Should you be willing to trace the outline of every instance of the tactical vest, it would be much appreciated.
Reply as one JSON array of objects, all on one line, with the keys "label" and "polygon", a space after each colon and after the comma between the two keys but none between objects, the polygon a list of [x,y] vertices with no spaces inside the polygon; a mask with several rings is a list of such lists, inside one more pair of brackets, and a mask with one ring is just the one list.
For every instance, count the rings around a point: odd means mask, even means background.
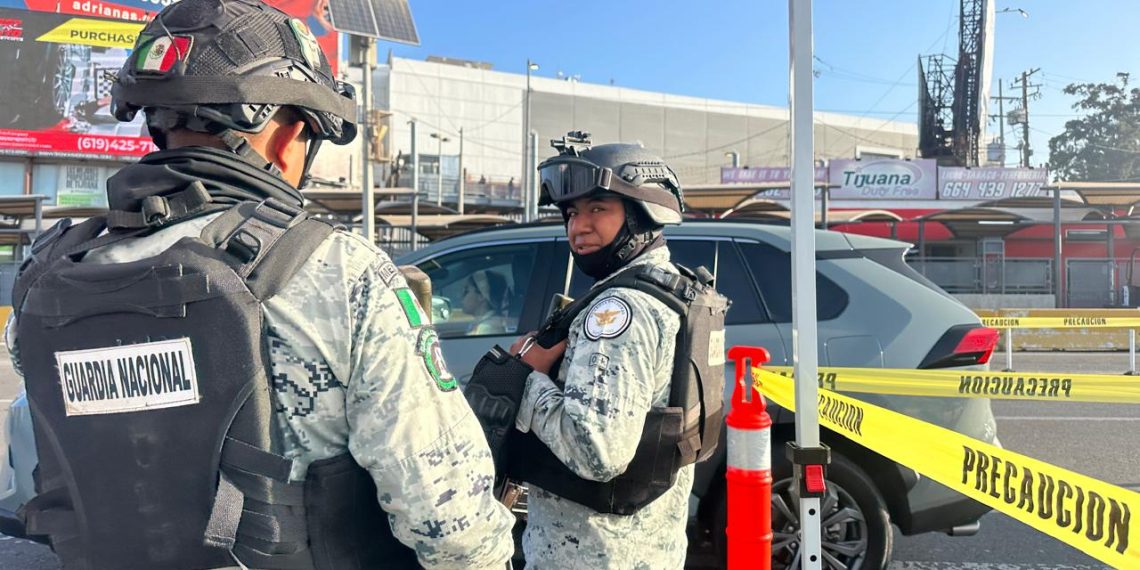
[{"label": "tactical vest", "polygon": [[[610,481],[600,482],[584,479],[565,466],[533,432],[512,434],[507,443],[507,477],[534,484],[544,490],[602,513],[631,515],[661,496],[675,483],[677,474],[682,467],[706,459],[715,451],[723,421],[724,359],[724,317],[730,302],[713,288],[712,277],[703,267],[693,271],[678,265],[679,275],[651,265],[640,265],[623,271],[565,308],[554,313],[540,332],[540,345],[551,346],[567,338],[571,322],[599,296],[611,288],[622,287],[638,290],[660,301],[680,317],[680,328],[677,335],[668,407],[653,407],[648,414],[635,454],[625,472]],[[557,379],[557,370],[551,370],[550,376]]]},{"label": "tactical vest", "polygon": [[211,222],[198,237],[185,237],[156,257],[120,264],[78,263],[85,252],[133,234],[102,234],[108,220],[100,216],[75,226],[63,220],[33,246],[33,256],[20,274],[14,294],[22,362],[39,459],[36,496],[25,507],[28,534],[46,535],[66,568],[83,570],[135,568],[179,569],[231,567],[235,560],[256,569],[348,569],[417,567],[414,553],[395,540],[370,475],[347,454],[310,464],[305,481],[289,482],[292,461],[274,452],[273,401],[269,386],[262,305],[283,287],[334,228],[290,206],[271,200],[240,203]]}]

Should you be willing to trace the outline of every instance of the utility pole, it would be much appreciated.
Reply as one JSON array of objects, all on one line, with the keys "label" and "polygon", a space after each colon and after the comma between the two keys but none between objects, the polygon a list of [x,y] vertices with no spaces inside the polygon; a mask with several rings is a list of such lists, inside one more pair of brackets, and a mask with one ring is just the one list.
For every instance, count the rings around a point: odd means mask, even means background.
[{"label": "utility pole", "polygon": [[[1030,147],[1029,132],[1030,131],[1029,120],[1028,102],[1031,97],[1036,100],[1039,96],[1040,84],[1029,84],[1028,78],[1041,70],[1039,68],[1035,68],[1021,73],[1019,80],[1014,83],[1020,85],[1021,91],[1021,115],[1018,122],[1022,125],[1022,131],[1021,166],[1026,167],[1030,167],[1030,159],[1032,152]],[[1032,87],[1034,93],[1029,93]]]},{"label": "utility pole", "polygon": [[361,162],[362,198],[362,234],[369,243],[375,243],[375,214],[373,180],[372,182],[371,139],[373,126],[371,108],[373,63],[375,59],[375,39],[368,37],[361,37],[362,55],[361,65],[362,71],[362,95],[361,110],[364,126],[361,138],[362,158]]},{"label": "utility pole", "polygon": [[999,143],[1001,146],[1001,166],[1005,167],[1005,154],[1006,150],[1005,135],[1005,129],[1007,118],[1004,112],[1004,101],[1008,100],[1013,101],[1019,101],[1020,97],[1006,97],[1003,93],[1003,82],[999,78],[998,91],[998,96],[992,96],[990,97],[998,103],[998,112],[996,115],[990,114],[990,119],[997,119],[999,126]]}]

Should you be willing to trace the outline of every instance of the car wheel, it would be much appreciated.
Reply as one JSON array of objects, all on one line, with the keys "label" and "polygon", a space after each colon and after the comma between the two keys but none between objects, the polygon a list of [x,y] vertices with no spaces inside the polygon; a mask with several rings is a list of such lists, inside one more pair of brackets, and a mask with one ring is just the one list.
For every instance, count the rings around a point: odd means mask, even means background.
[{"label": "car wheel", "polygon": [[[827,495],[821,499],[822,543],[823,568],[838,570],[884,570],[890,561],[893,544],[893,535],[886,503],[872,481],[862,469],[847,458],[833,450],[827,472]],[[775,472],[772,495],[773,569],[795,569],[801,566],[799,502],[789,465],[785,464]]]}]

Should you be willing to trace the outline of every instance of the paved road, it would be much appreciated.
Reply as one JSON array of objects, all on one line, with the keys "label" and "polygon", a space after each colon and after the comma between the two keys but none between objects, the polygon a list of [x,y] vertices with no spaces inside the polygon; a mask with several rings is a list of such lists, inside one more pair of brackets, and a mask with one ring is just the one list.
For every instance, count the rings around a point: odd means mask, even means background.
[{"label": "paved road", "polygon": [[[1108,482],[1140,490],[1140,473],[1136,472],[1134,450],[1140,449],[1140,407],[1088,404],[1067,404],[998,402],[993,405],[999,428],[999,436],[1004,446],[1040,460],[1077,471]],[[893,570],[1033,570],[1060,569],[1082,570],[1105,567],[1088,556],[1003,515],[992,513],[983,518],[981,532],[973,537],[949,537],[942,535],[896,537]],[[1127,355],[1120,353],[1016,353],[1014,360],[1015,368],[1026,370],[1117,373],[1127,368]],[[0,569],[53,570],[61,567],[46,547],[23,541],[0,538]],[[19,387],[5,355],[0,349],[0,409],[0,420],[6,413],[7,401],[15,395]]]},{"label": "paved road", "polygon": [[[998,425],[998,435],[1004,447],[1048,463],[1076,471],[1107,482],[1140,490],[1140,476],[1135,459],[1135,450],[1140,449],[1140,406],[1126,405],[1018,402],[993,402]],[[942,535],[897,538],[894,557],[897,568],[911,570],[940,570],[954,568],[1017,570],[1053,568],[1105,568],[1103,564],[1072,548],[1032,529],[1005,515],[991,513],[983,518],[981,531],[975,537],[950,537]],[[1058,371],[1100,373],[1119,373],[1127,369],[1127,353],[1014,353],[1014,369],[1028,371]]]}]

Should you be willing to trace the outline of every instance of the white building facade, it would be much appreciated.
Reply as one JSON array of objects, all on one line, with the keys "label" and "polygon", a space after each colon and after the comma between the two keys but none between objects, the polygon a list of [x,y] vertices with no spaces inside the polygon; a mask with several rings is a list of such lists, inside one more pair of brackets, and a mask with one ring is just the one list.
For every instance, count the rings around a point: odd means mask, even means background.
[{"label": "white building facade", "polygon": [[[787,165],[789,149],[788,109],[784,108],[677,95],[535,76],[531,76],[530,125],[538,134],[538,161],[555,153],[548,142],[572,130],[590,131],[595,143],[639,141],[671,164],[685,185],[719,184],[721,167],[732,165],[733,154],[742,166]],[[462,159],[469,191],[483,184],[521,188],[524,172],[527,75],[458,65],[391,57],[375,71],[373,97],[374,107],[391,113],[381,127],[382,154],[392,160],[406,160],[411,151],[411,121],[416,121],[416,149],[421,165],[420,188],[431,196],[440,186],[435,165],[442,164],[442,194],[454,196],[457,181],[460,131],[463,139]],[[915,157],[917,127],[913,123],[817,112],[815,134],[816,158],[824,159],[872,156]],[[381,186],[392,172],[390,164],[379,164],[376,181]],[[401,186],[411,184],[405,169]]]}]

